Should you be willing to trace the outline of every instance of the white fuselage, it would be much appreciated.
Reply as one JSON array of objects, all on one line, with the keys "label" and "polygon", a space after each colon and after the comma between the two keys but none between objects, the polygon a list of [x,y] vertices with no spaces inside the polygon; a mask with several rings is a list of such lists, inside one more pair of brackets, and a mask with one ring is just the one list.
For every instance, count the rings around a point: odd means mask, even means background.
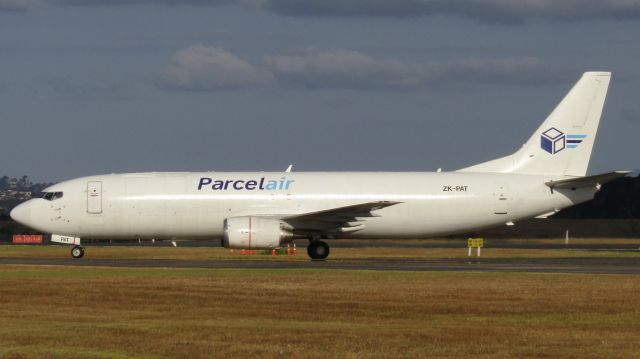
[{"label": "white fuselage", "polygon": [[30,200],[12,214],[39,231],[83,238],[110,239],[157,238],[205,238],[214,239],[222,237],[224,220],[231,217],[266,215],[270,216],[299,214],[376,201],[393,201],[401,203],[375,211],[376,217],[362,218],[363,227],[358,231],[341,234],[343,238],[423,238],[472,231],[549,213],[593,198],[596,188],[583,188],[552,191],[544,182],[561,177],[517,174],[452,172],[425,173],[411,172],[394,173],[382,172],[246,172],[228,173],[204,172],[200,173],[146,173],[118,174],[86,177],[63,182],[48,188],[46,192],[62,192],[61,198]]}]

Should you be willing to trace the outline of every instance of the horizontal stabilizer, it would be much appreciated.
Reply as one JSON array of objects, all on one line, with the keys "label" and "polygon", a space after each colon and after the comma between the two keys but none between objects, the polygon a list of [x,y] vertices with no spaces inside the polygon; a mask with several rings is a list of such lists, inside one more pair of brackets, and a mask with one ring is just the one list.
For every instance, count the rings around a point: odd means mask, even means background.
[{"label": "horizontal stabilizer", "polygon": [[549,181],[544,183],[551,188],[563,189],[566,188],[572,188],[591,187],[603,184],[614,180],[620,178],[624,177],[630,173],[630,171],[614,171],[616,172],[611,172],[597,175],[573,178],[561,180]]}]

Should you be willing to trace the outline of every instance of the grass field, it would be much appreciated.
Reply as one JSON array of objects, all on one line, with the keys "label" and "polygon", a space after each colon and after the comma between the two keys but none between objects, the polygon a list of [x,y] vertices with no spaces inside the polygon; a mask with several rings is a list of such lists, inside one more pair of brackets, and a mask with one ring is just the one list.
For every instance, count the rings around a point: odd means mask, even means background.
[{"label": "grass field", "polygon": [[[523,273],[359,271],[308,269],[145,269],[2,265],[0,271],[0,358],[129,358],[296,357],[327,358],[430,357],[524,358],[640,358],[640,278],[635,275],[548,274]],[[230,256],[226,250],[210,248],[88,247],[87,255],[104,258],[162,258],[185,259],[194,255],[201,259]],[[68,247],[28,247],[0,246],[0,256],[68,256]],[[357,250],[336,248],[332,255],[342,258],[364,255],[383,257],[408,252],[433,253],[433,249],[371,248]],[[543,252],[522,252],[505,248],[499,255],[543,256]],[[439,249],[441,255],[465,255],[458,249]],[[545,256],[570,255],[561,250],[548,250]],[[601,256],[621,255],[611,252],[585,252]]]}]

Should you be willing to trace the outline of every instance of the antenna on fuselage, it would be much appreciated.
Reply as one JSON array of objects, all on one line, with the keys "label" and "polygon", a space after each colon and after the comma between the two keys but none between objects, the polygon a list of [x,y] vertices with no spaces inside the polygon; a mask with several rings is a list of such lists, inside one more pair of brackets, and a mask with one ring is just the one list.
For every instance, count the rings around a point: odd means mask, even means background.
[{"label": "antenna on fuselage", "polygon": [[293,166],[293,164],[290,164],[285,171],[287,173],[292,172]]}]

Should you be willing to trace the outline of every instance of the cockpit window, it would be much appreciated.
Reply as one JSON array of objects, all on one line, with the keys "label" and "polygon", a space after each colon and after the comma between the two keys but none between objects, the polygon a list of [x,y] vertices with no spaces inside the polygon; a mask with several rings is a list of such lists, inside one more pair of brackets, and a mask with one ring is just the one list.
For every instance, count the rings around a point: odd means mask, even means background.
[{"label": "cockpit window", "polygon": [[42,198],[49,201],[52,201],[63,197],[63,192],[43,192]]}]

